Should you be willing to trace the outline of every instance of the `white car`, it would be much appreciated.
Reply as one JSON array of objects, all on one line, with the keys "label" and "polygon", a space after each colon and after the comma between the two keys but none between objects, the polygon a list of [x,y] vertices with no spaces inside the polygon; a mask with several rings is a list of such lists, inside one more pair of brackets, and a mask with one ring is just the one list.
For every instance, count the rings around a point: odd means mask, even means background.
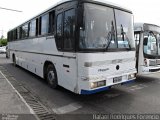
[{"label": "white car", "polygon": [[2,46],[1,48],[0,46],[0,53],[6,53],[6,46]]}]

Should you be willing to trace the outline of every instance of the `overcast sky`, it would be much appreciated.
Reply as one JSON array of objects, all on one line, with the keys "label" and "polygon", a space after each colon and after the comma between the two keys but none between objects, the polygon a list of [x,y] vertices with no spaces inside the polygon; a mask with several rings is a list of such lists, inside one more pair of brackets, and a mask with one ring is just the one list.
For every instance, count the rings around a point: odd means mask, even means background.
[{"label": "overcast sky", "polygon": [[[14,12],[1,9],[0,10],[0,36],[2,35],[2,31],[3,29],[3,33],[6,37],[6,32],[11,29],[22,23],[36,15],[46,9],[50,7],[59,1],[61,0],[0,0],[0,7],[14,9],[19,10],[24,12]],[[134,21],[137,22],[144,22],[151,23],[155,24],[160,25],[160,1],[158,0],[107,0],[107,1],[121,5],[126,7],[133,11],[134,15]]]}]

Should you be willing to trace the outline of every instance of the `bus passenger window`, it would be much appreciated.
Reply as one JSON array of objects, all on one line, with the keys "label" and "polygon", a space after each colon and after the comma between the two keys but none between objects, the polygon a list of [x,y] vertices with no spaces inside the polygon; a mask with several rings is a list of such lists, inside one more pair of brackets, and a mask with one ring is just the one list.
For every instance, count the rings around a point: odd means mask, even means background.
[{"label": "bus passenger window", "polygon": [[75,26],[75,11],[76,10],[73,9],[69,10],[64,13],[64,50],[73,50],[74,46],[74,40]]},{"label": "bus passenger window", "polygon": [[41,35],[43,35],[47,34],[49,29],[48,30],[49,24],[49,15],[47,14],[41,17]]},{"label": "bus passenger window", "polygon": [[22,26],[21,29],[22,31],[21,32],[22,38],[27,38],[28,36],[28,24],[26,24]]},{"label": "bus passenger window", "polygon": [[49,33],[54,33],[54,21],[55,15],[55,11],[53,11],[49,13]]},{"label": "bus passenger window", "polygon": [[39,18],[37,18],[36,21],[36,35],[37,37],[39,33],[41,33],[39,26]]},{"label": "bus passenger window", "polygon": [[34,37],[36,34],[36,20],[34,20],[30,22],[30,28],[29,35],[30,37]]},{"label": "bus passenger window", "polygon": [[14,41],[17,40],[17,30],[16,28],[13,32],[13,39]]},{"label": "bus passenger window", "polygon": [[17,28],[17,39],[20,39],[21,38],[20,33],[20,28]]},{"label": "bus passenger window", "polygon": [[62,33],[62,13],[58,15],[57,16],[56,32],[56,44],[58,49],[61,49],[62,47],[63,34]]},{"label": "bus passenger window", "polygon": [[13,31],[11,31],[11,39],[13,42]]}]

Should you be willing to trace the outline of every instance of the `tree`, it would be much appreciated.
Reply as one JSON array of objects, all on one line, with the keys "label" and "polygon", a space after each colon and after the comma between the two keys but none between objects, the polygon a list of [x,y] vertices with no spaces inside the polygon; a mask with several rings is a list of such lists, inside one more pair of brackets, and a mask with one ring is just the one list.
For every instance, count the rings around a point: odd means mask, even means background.
[{"label": "tree", "polygon": [[1,39],[0,40],[0,46],[6,46],[7,44],[7,39],[3,38]]}]

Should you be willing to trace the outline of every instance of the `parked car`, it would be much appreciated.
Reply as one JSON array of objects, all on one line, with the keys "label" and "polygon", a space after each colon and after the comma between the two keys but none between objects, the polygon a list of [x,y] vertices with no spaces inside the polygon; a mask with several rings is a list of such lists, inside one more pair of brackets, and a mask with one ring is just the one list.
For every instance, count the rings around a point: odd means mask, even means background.
[{"label": "parked car", "polygon": [[0,46],[0,53],[6,53],[6,46],[2,46],[1,48]]}]

